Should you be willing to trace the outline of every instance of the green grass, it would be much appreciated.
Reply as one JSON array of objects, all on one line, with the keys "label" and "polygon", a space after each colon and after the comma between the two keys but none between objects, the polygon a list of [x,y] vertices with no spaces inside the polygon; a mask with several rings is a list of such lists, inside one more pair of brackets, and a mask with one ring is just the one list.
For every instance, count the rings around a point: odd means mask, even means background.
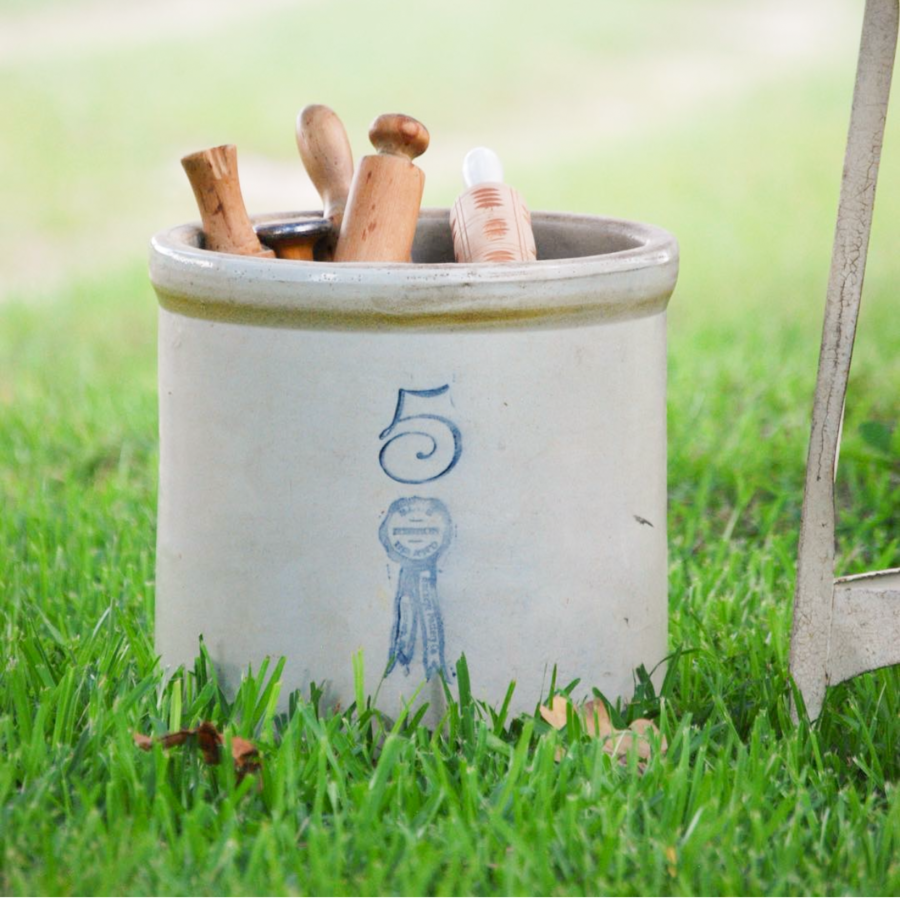
[{"label": "green grass", "polygon": [[[796,546],[810,407],[849,93],[846,73],[824,69],[608,143],[599,140],[522,160],[517,181],[536,208],[582,209],[656,221],[679,235],[683,270],[670,314],[669,456],[670,642],[675,657],[661,698],[643,694],[630,712],[655,714],[670,747],[639,775],[635,760],[620,768],[588,737],[556,731],[529,715],[513,719],[480,705],[478,668],[440,731],[428,732],[415,718],[386,723],[363,697],[338,713],[294,696],[288,716],[275,714],[273,668],[250,677],[231,702],[221,694],[207,661],[164,686],[152,648],[156,463],[155,306],[140,248],[55,291],[19,289],[0,312],[0,894],[424,893],[429,894],[898,894],[900,876],[900,671],[883,669],[830,691],[819,722],[792,725],[787,665]],[[839,570],[844,574],[900,564],[900,371],[893,217],[900,195],[900,131],[896,115],[890,122],[865,299],[848,401],[839,483]],[[26,171],[6,197],[33,206],[33,221],[71,236],[86,196],[102,208],[121,196],[130,172],[127,155],[112,155],[105,184],[86,145],[73,147],[77,186],[58,203],[29,183],[54,152],[48,111],[5,144]],[[3,72],[5,102],[28,105],[27,87],[73,78],[51,96],[70,124],[91,95],[107,98],[98,122],[115,135],[115,114],[155,49],[145,46],[117,85],[107,82],[121,51],[112,50],[80,69],[62,59],[52,73],[28,67]],[[135,729],[158,734],[205,720],[258,743],[264,754],[263,776],[237,783],[228,764],[208,768],[191,748],[143,753],[132,744]],[[134,171],[151,172],[168,141],[192,139],[252,106],[266,122],[292,118],[283,87],[268,108],[250,89],[203,109],[197,132],[189,131],[198,94],[186,89],[168,118],[151,93],[145,118],[162,131]],[[572,68],[605,33],[593,19],[573,41]],[[623,48],[640,41],[641,2],[625,11]],[[463,109],[440,94],[449,133],[461,127]],[[354,79],[335,70],[336,107],[349,98]],[[138,123],[128,118],[117,140],[136,146]],[[374,96],[402,90],[396,74],[378,82]],[[327,23],[340,18],[339,7],[315,7]],[[503,96],[477,98],[482,118]],[[546,43],[563,47],[564,31],[554,25]],[[428,91],[406,80],[402,100]],[[186,68],[193,44],[173,50]],[[274,142],[274,125],[265,125],[259,143]],[[538,36],[541,21],[528,19],[524,31]]]}]

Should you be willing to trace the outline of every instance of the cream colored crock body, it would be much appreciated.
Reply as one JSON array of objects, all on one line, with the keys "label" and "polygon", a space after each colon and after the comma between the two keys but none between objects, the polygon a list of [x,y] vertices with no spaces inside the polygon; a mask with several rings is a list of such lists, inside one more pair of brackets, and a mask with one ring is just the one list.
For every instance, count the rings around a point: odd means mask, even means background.
[{"label": "cream colored crock body", "polygon": [[160,472],[155,640],[166,668],[194,662],[200,634],[231,688],[249,663],[256,668],[264,657],[286,657],[284,691],[324,685],[328,702],[353,702],[352,655],[363,650],[368,694],[378,693],[378,707],[394,714],[418,687],[437,712],[444,702],[440,674],[453,686],[458,658],[465,653],[476,695],[498,703],[515,680],[514,710],[531,710],[548,688],[554,665],[559,685],[577,677],[612,697],[631,695],[635,666],[654,667],[665,657],[667,640],[665,309],[678,270],[675,240],[656,228],[583,216],[534,215],[541,263],[461,266],[438,262],[452,254],[446,210],[423,213],[414,255],[429,265],[345,265],[247,259],[199,251],[196,228],[175,229],[154,239],[151,273],[160,299]]}]

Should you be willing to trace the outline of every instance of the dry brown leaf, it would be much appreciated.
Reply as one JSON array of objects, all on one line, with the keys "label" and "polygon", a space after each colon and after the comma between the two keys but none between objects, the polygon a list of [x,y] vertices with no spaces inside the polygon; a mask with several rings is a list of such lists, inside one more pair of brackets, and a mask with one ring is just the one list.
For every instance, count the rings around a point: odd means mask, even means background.
[{"label": "dry brown leaf", "polygon": [[[658,727],[651,721],[646,719],[638,719],[631,723],[627,729],[612,732],[607,739],[607,745],[604,749],[617,757],[624,763],[630,750],[634,747],[639,758],[643,760],[649,760],[652,754],[652,741],[647,737],[648,733],[659,735]],[[665,754],[667,747],[665,739],[659,736],[660,752]]]},{"label": "dry brown leaf", "polygon": [[627,729],[640,735],[642,740],[649,746],[651,742],[644,737],[649,733],[656,735],[659,741],[660,752],[664,754],[667,750],[667,742],[664,736],[661,735],[657,726],[653,721],[644,718],[640,718],[631,722]]},{"label": "dry brown leaf", "polygon": [[627,756],[634,747],[638,757],[643,760],[648,760],[652,754],[652,744],[645,738],[637,735],[630,731],[625,730],[616,732],[608,739],[610,743],[607,751],[614,755],[623,763],[627,761]]},{"label": "dry brown leaf", "polygon": [[584,718],[586,731],[589,735],[604,738],[613,732],[611,721],[607,710],[602,700],[595,698],[584,705],[582,712]]},{"label": "dry brown leaf", "polygon": [[550,724],[555,729],[559,730],[566,726],[568,700],[560,695],[557,695],[552,698],[550,708],[543,705],[540,706],[540,711],[542,718]]},{"label": "dry brown leaf", "polygon": [[245,739],[236,736],[231,738],[231,745],[232,755],[236,769],[239,775],[243,775],[261,769],[261,761],[259,757],[259,751],[253,743]]},{"label": "dry brown leaf", "polygon": [[[166,749],[185,744],[190,738],[196,738],[197,744],[207,764],[214,765],[218,763],[220,756],[220,750],[224,743],[224,737],[211,722],[203,722],[195,729],[186,729],[161,736],[155,739],[137,732],[133,735],[136,746],[145,751],[151,751],[154,741]],[[231,741],[232,756],[236,772],[241,776],[261,768],[258,749],[251,741],[238,737],[233,737]]]},{"label": "dry brown leaf", "polygon": [[181,745],[187,742],[190,738],[194,737],[196,733],[194,729],[187,729],[167,734],[155,739],[149,736],[134,732],[133,737],[136,745],[141,749],[145,751],[151,751],[153,743],[158,743],[165,749]]},{"label": "dry brown leaf", "polygon": [[[652,754],[652,743],[647,735],[652,734],[659,736],[660,753],[665,753],[667,748],[665,738],[659,735],[659,731],[655,723],[645,718],[635,719],[626,729],[618,730],[613,728],[607,708],[601,699],[596,698],[586,702],[582,708],[576,710],[581,716],[587,734],[603,741],[603,750],[618,759],[624,765],[633,747],[640,760],[648,760]],[[550,708],[540,706],[541,717],[558,731],[566,725],[569,702],[566,698],[558,695],[552,699]],[[565,754],[557,751],[557,762]],[[645,766],[642,762],[639,767],[642,771]]]},{"label": "dry brown leaf", "polygon": [[194,737],[195,733],[194,729],[184,729],[177,732],[171,733],[163,736],[158,739],[160,744],[166,749],[185,744],[190,738]]},{"label": "dry brown leaf", "polygon": [[196,731],[198,745],[203,755],[205,762],[211,765],[217,764],[219,760],[219,751],[224,741],[223,737],[211,722],[201,722]]},{"label": "dry brown leaf", "polygon": [[153,741],[151,737],[134,731],[133,736],[135,744],[141,749],[145,751],[151,751]]}]

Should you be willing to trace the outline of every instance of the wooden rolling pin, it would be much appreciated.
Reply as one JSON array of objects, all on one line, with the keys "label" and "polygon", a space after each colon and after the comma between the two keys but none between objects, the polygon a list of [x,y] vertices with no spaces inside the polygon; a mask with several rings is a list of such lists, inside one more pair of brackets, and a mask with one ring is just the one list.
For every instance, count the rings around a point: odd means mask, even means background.
[{"label": "wooden rolling pin", "polygon": [[324,218],[331,223],[332,237],[324,240],[317,246],[316,256],[330,260],[333,256],[342,222],[353,175],[352,153],[346,131],[340,119],[329,107],[319,104],[313,104],[305,107],[298,115],[296,125],[296,142],[304,167],[322,199]]},{"label": "wooden rolling pin", "polygon": [[520,194],[513,188],[503,183],[503,171],[501,162],[495,153],[487,148],[475,148],[467,154],[463,164],[464,181],[468,189],[459,196],[451,210],[450,219],[455,258],[460,263],[530,261],[536,259],[536,249],[529,212]]},{"label": "wooden rolling pin", "polygon": [[339,262],[362,261],[409,262],[424,186],[424,173],[411,161],[428,149],[429,135],[424,125],[410,117],[398,114],[387,114],[378,117],[370,127],[369,137],[378,154],[363,157],[352,181],[334,259]]},{"label": "wooden rolling pin", "polygon": [[202,220],[206,249],[220,252],[263,257],[275,257],[274,251],[261,244],[250,221],[243,199],[238,178],[237,153],[234,145],[224,145],[190,154],[182,158],[181,162],[193,189]]}]

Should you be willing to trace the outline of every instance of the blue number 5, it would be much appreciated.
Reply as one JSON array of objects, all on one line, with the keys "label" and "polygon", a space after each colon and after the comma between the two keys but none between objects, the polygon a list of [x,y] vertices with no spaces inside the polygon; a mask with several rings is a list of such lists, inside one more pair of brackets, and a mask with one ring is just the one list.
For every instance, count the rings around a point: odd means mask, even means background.
[{"label": "blue number 5", "polygon": [[438,479],[451,470],[458,462],[462,449],[461,432],[449,417],[439,414],[453,411],[449,399],[449,384],[437,388],[419,391],[399,389],[397,403],[392,423],[378,435],[380,440],[386,440],[379,453],[379,462],[384,472],[393,480],[406,484],[421,484]]}]

